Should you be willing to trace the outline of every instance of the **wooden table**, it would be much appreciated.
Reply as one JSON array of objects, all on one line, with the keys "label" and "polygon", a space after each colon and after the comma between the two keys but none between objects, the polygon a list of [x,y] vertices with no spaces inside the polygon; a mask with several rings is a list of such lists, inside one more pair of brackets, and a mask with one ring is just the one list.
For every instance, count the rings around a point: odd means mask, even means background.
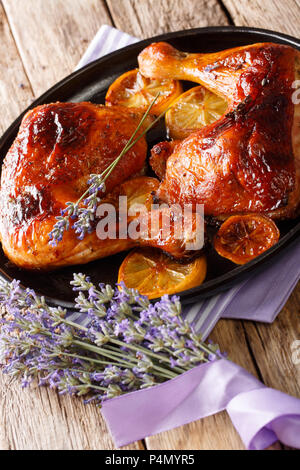
[{"label": "wooden table", "polygon": [[[109,24],[142,38],[165,32],[210,25],[246,25],[272,29],[293,35],[299,35],[300,0],[222,0],[0,0],[0,132],[4,131],[11,121],[41,93],[72,71],[95,34],[102,24]],[[78,399],[58,396],[55,392],[44,388],[21,390],[20,386],[0,374],[0,449],[113,449],[114,445],[99,411],[92,405],[86,406]],[[254,374],[267,385],[300,397],[300,365],[293,364],[291,346],[294,340],[300,339],[299,311],[300,307],[300,283],[276,320],[272,325],[241,321],[221,320],[212,333],[212,339],[220,343],[221,349],[227,351],[233,360]],[[219,414],[149,438],[126,447],[126,449],[244,449],[243,445],[228,416],[224,412]]]}]

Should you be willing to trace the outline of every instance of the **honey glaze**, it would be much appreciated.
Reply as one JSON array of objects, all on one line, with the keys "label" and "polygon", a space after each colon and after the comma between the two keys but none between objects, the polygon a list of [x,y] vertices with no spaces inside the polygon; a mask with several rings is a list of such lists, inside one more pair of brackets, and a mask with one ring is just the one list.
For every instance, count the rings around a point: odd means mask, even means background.
[{"label": "honey glaze", "polygon": [[[163,202],[186,204],[205,204],[205,215],[214,216],[239,212],[264,212],[276,216],[276,210],[282,209],[277,217],[289,217],[295,214],[300,199],[293,196],[298,191],[299,185],[296,170],[292,131],[294,119],[293,84],[295,77],[295,58],[298,52],[291,47],[269,43],[256,44],[210,54],[195,54],[177,55],[171,46],[166,46],[163,42],[150,45],[139,55],[139,64],[143,74],[150,75],[156,79],[169,77],[184,79],[193,79],[228,100],[228,110],[219,120],[193,133],[174,148],[167,161],[165,174],[157,195]],[[155,167],[159,165],[156,156]]]},{"label": "honey glaze", "polygon": [[[97,238],[81,251],[79,241],[73,230],[67,231],[58,247],[53,248],[49,243],[49,234],[67,201],[76,202],[87,188],[91,173],[101,174],[116,158],[121,152],[140,122],[142,114],[119,106],[107,107],[84,102],[82,103],[53,103],[40,106],[28,112],[23,119],[17,136],[4,160],[1,177],[0,202],[0,230],[2,246],[6,254],[15,264],[28,268],[45,268],[49,266],[64,264],[64,258],[68,257],[67,265],[77,262],[88,262],[89,258],[101,257],[100,248]],[[134,174],[142,170],[145,164],[147,149],[146,139],[142,137],[123,157],[106,181],[106,191],[110,191]],[[102,254],[118,251],[117,247],[113,247],[108,251],[106,244],[102,242],[103,247]]]}]

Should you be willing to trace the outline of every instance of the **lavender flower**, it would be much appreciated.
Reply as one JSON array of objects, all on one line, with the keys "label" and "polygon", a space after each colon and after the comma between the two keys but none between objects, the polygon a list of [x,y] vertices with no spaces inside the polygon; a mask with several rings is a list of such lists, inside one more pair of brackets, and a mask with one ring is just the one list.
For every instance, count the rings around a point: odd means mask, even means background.
[{"label": "lavender flower", "polygon": [[69,230],[70,224],[69,218],[73,219],[77,217],[79,208],[79,201],[76,202],[78,203],[68,202],[67,201],[65,209],[61,210],[61,215],[56,217],[57,221],[52,230],[49,234],[49,242],[52,246],[56,246],[58,242],[62,240],[64,232]]},{"label": "lavender flower", "polygon": [[89,188],[89,192],[88,190],[90,196],[86,199],[87,203],[88,203],[93,200],[99,191],[104,193],[106,190],[105,184],[101,176],[101,175],[96,174],[92,174],[91,173],[89,181],[88,179]]},{"label": "lavender flower", "polygon": [[[49,242],[52,246],[56,246],[58,242],[60,242],[61,241],[63,237],[63,233],[69,229],[69,215],[66,216],[62,215],[57,217],[56,216],[57,221],[53,227],[52,231],[49,234]],[[63,214],[64,210],[60,213]]]},{"label": "lavender flower", "polygon": [[97,207],[100,201],[100,197],[97,196],[99,192],[105,193],[105,185],[101,175],[94,175],[94,173],[88,181],[89,187],[79,199],[75,202],[67,202],[65,209],[61,211],[61,216],[56,217],[57,221],[49,235],[49,242],[52,246],[56,246],[62,239],[65,231],[69,230],[70,224],[70,219],[77,219],[75,223],[72,226],[76,234],[78,234],[78,238],[82,240],[87,233],[91,233],[93,230]]},{"label": "lavender flower", "polygon": [[3,372],[21,380],[22,387],[26,387],[37,378],[41,386],[47,385],[60,393],[87,397],[86,402],[94,401],[100,405],[102,401],[124,393],[145,388],[172,378],[196,365],[222,357],[217,345],[203,343],[200,337],[180,315],[181,307],[178,297],[164,297],[155,304],[150,304],[149,300],[134,290],[120,286],[112,287],[104,284],[94,285],[89,278],[82,274],[76,274],[71,284],[77,293],[76,310],[86,316],[83,325],[72,322],[67,311],[60,307],[50,307],[43,297],[39,297],[32,289],[22,290],[18,281],[0,283],[0,307],[6,312],[0,319],[0,362],[3,366]]}]

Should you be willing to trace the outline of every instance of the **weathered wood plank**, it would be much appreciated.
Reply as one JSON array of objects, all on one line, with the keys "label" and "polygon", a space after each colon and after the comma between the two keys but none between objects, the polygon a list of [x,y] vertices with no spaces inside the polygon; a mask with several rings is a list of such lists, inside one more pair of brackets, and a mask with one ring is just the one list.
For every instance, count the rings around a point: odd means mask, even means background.
[{"label": "weathered wood plank", "polygon": [[224,25],[228,24],[227,18],[220,6],[217,0],[186,0],[183,2],[179,0],[106,0],[116,27],[128,33],[141,38],[145,38],[162,33],[173,31],[210,25]]},{"label": "weathered wood plank", "polygon": [[29,1],[17,0],[2,0],[25,68],[35,94],[39,95],[62,78],[72,72],[90,42],[102,24],[110,24],[110,18],[103,0],[33,0]]},{"label": "weathered wood plank", "polygon": [[146,439],[147,450],[233,450],[244,450],[244,446],[238,434],[234,428],[227,413],[225,411],[215,415],[203,419],[183,426],[151,437]]},{"label": "weathered wood plank", "polygon": [[[82,400],[59,395],[53,391],[46,388],[22,389],[19,383],[13,382],[1,374],[0,395],[0,449],[21,450],[84,450],[111,449],[115,448],[99,409],[92,405],[84,405]],[[141,443],[137,442],[123,449],[137,450],[143,448]]]},{"label": "weathered wood plank", "polygon": [[251,348],[264,381],[267,386],[272,387],[300,398],[300,364],[293,363],[293,356],[292,345],[296,340],[300,340],[300,282],[295,289],[281,312],[272,325],[250,322],[244,322],[247,337]]},{"label": "weathered wood plank", "polygon": [[251,26],[274,30],[299,37],[300,8],[300,4],[298,0],[263,0],[223,0],[223,4],[225,5],[235,24],[239,26]]},{"label": "weathered wood plank", "polygon": [[0,122],[0,135],[5,130],[18,115],[21,111],[29,105],[33,98],[32,90],[24,69],[21,59],[19,55],[12,35],[9,26],[3,7],[0,2],[0,90],[0,103],[1,107]]}]

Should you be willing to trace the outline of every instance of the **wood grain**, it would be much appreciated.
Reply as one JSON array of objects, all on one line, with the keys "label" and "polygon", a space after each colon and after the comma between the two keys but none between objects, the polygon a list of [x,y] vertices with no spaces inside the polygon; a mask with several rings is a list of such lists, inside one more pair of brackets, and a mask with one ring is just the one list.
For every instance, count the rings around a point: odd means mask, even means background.
[{"label": "wood grain", "polygon": [[217,0],[177,0],[106,0],[116,27],[128,33],[141,38],[145,38],[167,32],[210,25],[228,25],[228,20]]},{"label": "wood grain", "polygon": [[3,4],[7,14],[14,37],[35,95],[39,95],[62,78],[72,72],[92,39],[102,24],[110,24],[110,18],[103,1],[99,0],[32,0],[28,1],[20,0],[3,0]]},{"label": "wood grain", "polygon": [[299,0],[263,0],[222,0],[232,18],[235,25],[242,26],[251,26],[274,30],[299,37],[300,7]]},{"label": "wood grain", "polygon": [[[61,396],[49,389],[36,387],[25,390],[21,389],[19,382],[13,382],[1,374],[0,379],[0,449],[13,450],[79,450],[115,449],[113,442],[99,409],[92,405],[84,405],[80,399],[73,399],[67,396]],[[138,450],[144,447],[139,441],[129,446],[123,449]]]},{"label": "wood grain", "polygon": [[275,321],[270,325],[254,322],[244,322],[246,336],[264,382],[267,386],[272,387],[300,398],[300,364],[294,364],[292,360],[292,345],[295,340],[300,340],[300,284],[299,282],[288,301]]},{"label": "wood grain", "polygon": [[24,109],[29,105],[33,98],[33,95],[30,83],[27,77],[21,60],[16,47],[3,7],[0,2],[0,91],[0,104],[1,108],[0,123],[0,133],[2,133],[20,113]]},{"label": "wood grain", "polygon": [[244,445],[232,424],[227,412],[224,411],[216,415],[211,416],[166,432],[161,433],[146,439],[146,445],[148,450],[224,450],[244,450]]}]

